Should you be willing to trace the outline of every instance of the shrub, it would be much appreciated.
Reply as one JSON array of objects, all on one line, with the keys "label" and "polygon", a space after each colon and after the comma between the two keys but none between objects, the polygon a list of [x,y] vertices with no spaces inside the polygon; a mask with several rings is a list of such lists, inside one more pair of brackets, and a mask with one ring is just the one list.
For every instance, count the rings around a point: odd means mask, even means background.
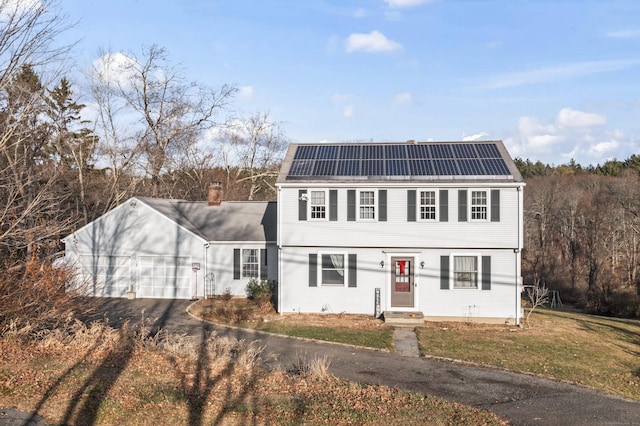
[{"label": "shrub", "polygon": [[31,324],[33,333],[46,329],[53,329],[72,318],[79,312],[87,313],[95,307],[96,299],[83,297],[82,285],[75,285],[71,291],[71,283],[75,282],[73,270],[68,267],[53,267],[48,263],[34,260],[29,262],[22,268],[0,273],[0,336],[11,327],[20,327],[25,324]]},{"label": "shrub", "polygon": [[245,289],[247,296],[251,299],[257,300],[264,299],[270,300],[272,293],[271,286],[272,286],[271,282],[267,280],[259,280],[255,278],[250,280]]}]

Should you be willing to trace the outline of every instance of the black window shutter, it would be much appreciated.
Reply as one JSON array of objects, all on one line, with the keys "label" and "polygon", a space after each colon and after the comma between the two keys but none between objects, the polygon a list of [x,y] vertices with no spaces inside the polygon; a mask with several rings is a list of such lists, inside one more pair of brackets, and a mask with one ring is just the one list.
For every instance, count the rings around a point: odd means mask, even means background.
[{"label": "black window shutter", "polygon": [[450,281],[449,266],[449,256],[441,256],[440,261],[440,289],[444,290],[448,290]]},{"label": "black window shutter", "polygon": [[261,261],[260,270],[260,279],[262,280],[266,280],[268,276],[267,271],[267,249],[260,249],[260,257]]},{"label": "black window shutter", "polygon": [[440,190],[439,193],[439,204],[440,202],[439,211],[439,221],[442,222],[447,222],[448,220],[448,190]]},{"label": "black window shutter", "polygon": [[494,222],[499,222],[500,220],[500,190],[491,190],[491,221]]},{"label": "black window shutter", "polygon": [[349,273],[348,282],[348,287],[353,287],[353,288],[357,287],[357,254],[348,254],[348,275]]},{"label": "black window shutter", "polygon": [[347,193],[347,220],[350,221],[355,221],[356,217],[356,197],[355,190],[348,190]]},{"label": "black window shutter", "polygon": [[491,290],[491,256],[482,256],[482,290]]},{"label": "black window shutter", "polygon": [[240,266],[241,256],[240,249],[234,249],[234,260],[233,279],[236,280],[240,279],[240,278],[241,264]]},{"label": "black window shutter", "polygon": [[407,221],[410,222],[415,222],[416,220],[416,190],[408,190],[407,193]]},{"label": "black window shutter", "polygon": [[317,287],[317,254],[309,254],[309,286],[312,287]]},{"label": "black window shutter", "polygon": [[329,220],[332,221],[337,221],[338,212],[337,201],[337,190],[330,190],[329,193]]},{"label": "black window shutter", "polygon": [[467,190],[459,190],[458,193],[458,221],[461,222],[466,222],[467,220]]},{"label": "black window shutter", "polygon": [[379,207],[378,220],[381,221],[387,221],[387,190],[379,190],[378,193],[378,198],[379,196],[378,202],[379,204],[378,209]]},{"label": "black window shutter", "polygon": [[299,194],[298,198],[299,204],[299,220],[302,221],[306,221],[307,219],[307,201],[302,196],[307,194],[307,190],[299,190]]}]

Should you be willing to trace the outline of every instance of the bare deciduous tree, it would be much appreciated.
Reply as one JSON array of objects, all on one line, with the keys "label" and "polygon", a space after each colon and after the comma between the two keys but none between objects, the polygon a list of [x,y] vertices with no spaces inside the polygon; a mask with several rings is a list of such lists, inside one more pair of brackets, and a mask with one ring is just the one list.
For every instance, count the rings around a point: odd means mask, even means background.
[{"label": "bare deciduous tree", "polygon": [[232,176],[237,183],[249,182],[248,199],[253,200],[257,192],[265,186],[274,192],[275,188],[269,182],[269,178],[277,177],[280,161],[289,141],[282,128],[282,123],[271,121],[269,112],[258,112],[233,121],[221,135],[221,139],[226,145],[225,160],[228,177],[228,181]]}]

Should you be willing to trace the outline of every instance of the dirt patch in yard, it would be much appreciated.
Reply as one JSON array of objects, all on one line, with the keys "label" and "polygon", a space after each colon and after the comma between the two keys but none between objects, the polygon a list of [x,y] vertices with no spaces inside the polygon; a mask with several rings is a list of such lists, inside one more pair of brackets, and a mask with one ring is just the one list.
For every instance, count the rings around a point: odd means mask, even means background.
[{"label": "dirt patch in yard", "polygon": [[383,321],[371,315],[341,313],[337,314],[328,313],[326,314],[298,313],[278,314],[270,303],[261,305],[259,302],[245,298],[223,299],[203,299],[191,307],[191,313],[200,318],[215,322],[231,324],[238,324],[246,322],[278,322],[293,326],[306,326],[349,329],[372,330],[384,328],[390,328]]}]

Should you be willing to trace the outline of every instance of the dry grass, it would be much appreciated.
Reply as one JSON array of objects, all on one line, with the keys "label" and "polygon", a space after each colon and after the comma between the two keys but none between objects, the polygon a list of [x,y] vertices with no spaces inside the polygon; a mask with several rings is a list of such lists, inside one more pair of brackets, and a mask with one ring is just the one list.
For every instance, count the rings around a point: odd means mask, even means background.
[{"label": "dry grass", "polygon": [[458,323],[428,323],[423,327],[417,329],[422,354],[447,357],[491,365],[515,371],[527,372],[578,383],[617,395],[640,400],[640,321],[607,318],[583,314],[540,309],[531,315],[531,328],[524,329],[511,327]]},{"label": "dry grass", "polygon": [[294,375],[283,371],[267,372],[261,369],[261,349],[255,345],[211,335],[199,343],[185,336],[151,335],[142,327],[125,326],[115,330],[99,322],[87,326],[71,320],[58,330],[34,336],[31,330],[17,328],[0,338],[0,406],[14,406],[24,411],[37,413],[56,424],[152,425],[161,424],[215,424],[228,425],[251,424],[311,424],[380,424],[382,418],[386,424],[450,424],[489,425],[506,423],[491,413],[425,396],[377,386],[363,386],[338,380],[327,373],[328,359],[300,359],[306,370]]}]

